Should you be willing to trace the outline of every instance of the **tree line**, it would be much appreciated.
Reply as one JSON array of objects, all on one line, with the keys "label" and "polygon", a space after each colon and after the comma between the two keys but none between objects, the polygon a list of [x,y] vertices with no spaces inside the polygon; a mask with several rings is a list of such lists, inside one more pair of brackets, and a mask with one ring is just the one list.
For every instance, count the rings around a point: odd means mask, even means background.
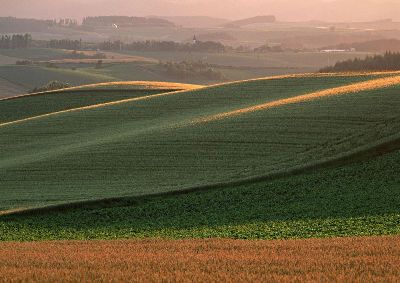
[{"label": "tree line", "polygon": [[22,48],[26,48],[30,47],[32,40],[32,36],[29,34],[14,34],[12,35],[2,35],[0,38],[0,49],[11,49]]},{"label": "tree line", "polygon": [[99,45],[99,49],[103,50],[112,51],[122,50],[135,51],[175,51],[196,52],[200,52],[221,53],[226,51],[227,47],[222,44],[218,42],[208,41],[204,42],[200,41],[196,41],[195,43],[182,43],[170,41],[138,41],[126,44],[120,41],[110,41],[104,42]]},{"label": "tree line", "polygon": [[76,50],[78,50],[82,49],[82,40],[77,40],[63,39],[61,40],[53,40],[47,41],[46,47],[48,48],[59,49]]},{"label": "tree line", "polygon": [[368,56],[364,59],[357,58],[339,62],[332,66],[327,67],[320,70],[320,72],[340,72],[363,71],[391,71],[400,70],[400,52],[387,52],[383,55]]}]

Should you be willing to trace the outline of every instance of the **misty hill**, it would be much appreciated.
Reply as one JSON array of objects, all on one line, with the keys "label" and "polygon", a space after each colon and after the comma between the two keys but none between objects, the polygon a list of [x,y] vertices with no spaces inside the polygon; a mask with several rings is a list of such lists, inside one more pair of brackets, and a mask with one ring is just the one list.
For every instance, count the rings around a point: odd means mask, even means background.
[{"label": "misty hill", "polygon": [[170,17],[154,17],[157,18],[162,18],[167,20],[173,23],[178,26],[186,27],[191,28],[195,27],[198,28],[205,28],[218,27],[227,23],[229,20],[221,18],[202,16],[178,16],[172,17],[174,16]]},{"label": "misty hill", "polygon": [[96,17],[85,17],[82,23],[83,26],[98,27],[112,26],[115,25],[121,27],[146,26],[158,26],[171,27],[175,25],[168,20],[156,18],[135,17],[117,16],[100,16]]},{"label": "misty hill", "polygon": [[27,19],[21,19],[13,17],[0,17],[0,33],[7,33],[30,32],[38,32],[47,30],[48,28],[54,24],[54,22],[49,20]]},{"label": "misty hill", "polygon": [[[18,1],[2,1],[0,12],[0,16],[39,17],[50,19],[63,17],[78,18],[108,14],[109,15],[134,15],[138,16],[149,15],[177,16],[198,15],[236,19],[250,17],[262,13],[273,14],[282,21],[324,20],[329,21],[368,21],[386,18],[400,19],[400,1],[344,0],[329,1],[315,0],[300,1],[296,0],[283,0],[279,1],[273,0],[231,0],[217,1],[209,0],[193,1],[177,0],[173,1],[163,0],[135,0],[133,4],[131,0],[87,0],[83,1],[73,0],[20,0]],[[298,11],[307,11],[304,14]]]},{"label": "misty hill", "polygon": [[271,23],[277,22],[275,16],[271,15],[266,15],[268,16],[258,16],[244,19],[230,22],[224,25],[225,27],[236,28],[254,24]]}]

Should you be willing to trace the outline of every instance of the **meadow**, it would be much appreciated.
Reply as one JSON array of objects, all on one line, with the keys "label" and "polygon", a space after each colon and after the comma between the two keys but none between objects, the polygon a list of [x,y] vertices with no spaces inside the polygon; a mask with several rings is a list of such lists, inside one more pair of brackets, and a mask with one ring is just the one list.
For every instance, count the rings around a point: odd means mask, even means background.
[{"label": "meadow", "polygon": [[345,281],[350,282],[397,282],[399,275],[398,265],[400,241],[398,237],[363,238],[351,239],[300,240],[292,241],[238,241],[232,240],[170,241],[153,240],[141,241],[64,242],[24,243],[0,243],[0,281],[39,282],[67,281],[71,282],[86,281],[117,282],[129,280],[131,282],[217,282],[252,282],[256,281],[297,282]]},{"label": "meadow", "polygon": [[[0,126],[0,181],[1,189],[0,210],[16,209],[106,198],[137,196],[247,181],[290,174],[304,168],[317,167],[322,164],[389,140],[398,134],[400,126],[398,114],[398,97],[399,80],[395,73],[360,75],[304,75],[265,79],[218,85],[213,87],[166,93],[143,98],[139,97],[124,101],[54,114]],[[233,112],[241,115],[225,115]]]}]

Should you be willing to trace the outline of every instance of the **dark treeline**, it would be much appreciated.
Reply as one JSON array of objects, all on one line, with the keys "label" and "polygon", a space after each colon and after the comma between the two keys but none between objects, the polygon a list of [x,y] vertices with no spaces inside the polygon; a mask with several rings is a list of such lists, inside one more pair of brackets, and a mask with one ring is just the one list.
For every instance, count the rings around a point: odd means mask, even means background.
[{"label": "dark treeline", "polygon": [[203,77],[209,80],[221,81],[226,79],[220,71],[216,70],[210,65],[201,61],[193,62],[184,61],[180,62],[174,62],[160,63],[159,65],[164,68],[167,74],[172,76],[176,78],[187,79],[195,76],[198,77]]},{"label": "dark treeline", "polygon": [[334,66],[327,67],[320,70],[320,72],[334,72],[369,71],[389,71],[400,70],[400,53],[387,52],[383,55],[379,55],[369,56],[364,59],[352,59],[336,63]]},{"label": "dark treeline", "polygon": [[174,51],[197,52],[202,52],[221,53],[226,51],[227,47],[220,43],[216,42],[209,41],[205,42],[198,41],[194,43],[181,43],[170,41],[139,41],[125,44],[120,41],[108,41],[100,44],[99,49],[104,50],[119,50],[142,51]]},{"label": "dark treeline", "polygon": [[46,45],[47,45],[48,48],[61,49],[73,50],[77,50],[82,49],[82,41],[80,40],[73,40],[67,39],[64,39],[60,40],[52,40],[48,41]]},{"label": "dark treeline", "polygon": [[120,27],[144,26],[174,26],[174,24],[167,20],[156,18],[135,17],[119,16],[100,16],[96,17],[87,17],[83,19],[82,26],[95,27],[109,27],[113,26],[117,28]]},{"label": "dark treeline", "polygon": [[10,49],[23,48],[27,48],[31,45],[32,39],[31,35],[29,34],[14,34],[12,35],[2,35],[0,38],[0,49]]}]

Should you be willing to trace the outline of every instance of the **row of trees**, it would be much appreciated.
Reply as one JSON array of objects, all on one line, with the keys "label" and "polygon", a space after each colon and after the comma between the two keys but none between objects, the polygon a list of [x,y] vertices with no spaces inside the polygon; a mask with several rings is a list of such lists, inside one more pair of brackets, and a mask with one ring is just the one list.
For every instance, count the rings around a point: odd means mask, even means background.
[{"label": "row of trees", "polygon": [[32,39],[31,35],[29,34],[14,34],[12,35],[2,35],[0,39],[0,49],[10,49],[23,48],[27,48],[31,45]]},{"label": "row of trees", "polygon": [[199,52],[223,53],[228,49],[224,45],[218,42],[208,41],[204,42],[198,41],[195,43],[181,43],[170,41],[149,41],[138,41],[126,44],[120,41],[110,41],[104,42],[99,45],[99,49],[104,50],[114,51],[119,50],[142,51],[172,51]]},{"label": "row of trees", "polygon": [[185,79],[196,76],[200,76],[208,79],[218,81],[226,79],[223,74],[219,71],[214,69],[211,65],[200,61],[194,62],[183,61],[178,63],[174,62],[160,63],[160,66],[164,68],[168,75],[176,78]]},{"label": "row of trees", "polygon": [[47,46],[48,48],[61,49],[74,50],[78,50],[82,48],[82,40],[77,40],[63,39],[61,40],[51,40],[47,42]]},{"label": "row of trees", "polygon": [[383,55],[368,56],[364,59],[359,59],[357,58],[339,62],[332,66],[321,69],[320,72],[340,72],[363,71],[387,71],[400,70],[400,53],[396,52],[387,52]]}]

